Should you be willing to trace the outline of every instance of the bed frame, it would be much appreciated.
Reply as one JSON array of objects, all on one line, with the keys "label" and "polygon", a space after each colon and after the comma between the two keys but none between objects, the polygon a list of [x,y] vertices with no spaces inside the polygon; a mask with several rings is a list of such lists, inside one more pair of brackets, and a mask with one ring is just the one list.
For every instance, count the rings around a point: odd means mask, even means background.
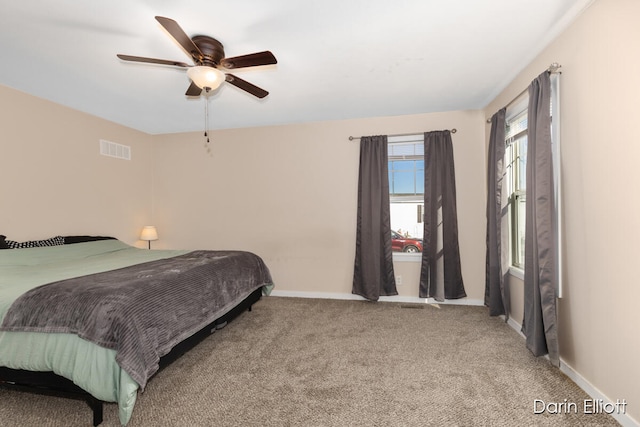
[{"label": "bed frame", "polygon": [[[84,400],[93,411],[93,426],[97,426],[103,422],[103,401],[97,399],[68,379],[51,372],[37,372],[21,370],[16,370],[0,366],[0,388],[8,389],[75,399]],[[251,311],[252,305],[260,299],[262,294],[262,288],[258,288],[231,310],[177,345],[166,355],[161,358],[159,362],[160,370],[167,366],[207,337],[217,330],[223,328],[229,322],[245,311]]]}]

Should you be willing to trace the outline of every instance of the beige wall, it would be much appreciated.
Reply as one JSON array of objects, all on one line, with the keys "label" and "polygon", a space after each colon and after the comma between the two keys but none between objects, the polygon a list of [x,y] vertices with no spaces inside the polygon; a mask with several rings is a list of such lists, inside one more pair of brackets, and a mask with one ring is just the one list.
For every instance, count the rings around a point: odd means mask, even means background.
[{"label": "beige wall", "polygon": [[[0,181],[0,233],[13,240],[43,239],[56,235],[83,234],[102,234],[113,235],[130,244],[144,244],[136,241],[140,230],[151,217],[152,161],[150,136],[8,88],[0,86],[0,156],[3,177]],[[126,161],[98,155],[100,138],[132,147],[132,161]]]},{"label": "beige wall", "polygon": [[[561,358],[595,387],[611,399],[627,399],[628,414],[640,421],[640,342],[638,328],[640,321],[640,287],[636,278],[635,263],[640,256],[640,193],[636,187],[640,181],[640,147],[636,123],[640,115],[640,50],[638,46],[640,39],[640,3],[636,0],[597,0],[558,38],[535,59],[485,110],[487,118],[508,102],[554,61],[562,64],[561,99],[561,133],[564,224],[564,296],[558,304]],[[521,322],[521,290],[517,289],[514,309]],[[522,286],[515,280],[513,286]]]},{"label": "beige wall", "polygon": [[[469,299],[482,300],[484,289],[484,208],[485,202],[484,117],[480,111],[470,112],[456,112],[218,131],[212,133],[211,154],[206,153],[202,133],[176,134],[159,136],[154,139],[154,220],[162,236],[155,247],[219,249],[231,248],[252,250],[262,256],[270,267],[279,291],[351,294],[355,247],[359,142],[347,140],[349,136],[402,133],[457,128],[453,138],[458,199],[460,245],[464,279]],[[418,271],[415,264],[396,263],[397,273],[403,274],[403,285],[398,288],[402,295],[418,297]]]},{"label": "beige wall", "polygon": [[[150,136],[5,87],[0,87],[0,151],[5,179],[0,182],[0,232],[15,240],[39,239],[58,234],[100,234],[116,236],[127,243],[144,246],[137,238],[142,226],[151,222],[157,226],[161,238],[152,245],[157,248],[247,249],[262,255],[272,270],[279,291],[350,294],[355,250],[356,203],[359,141],[348,141],[348,136],[417,132],[456,128],[453,138],[456,167],[461,257],[468,299],[476,303],[482,301],[484,285],[484,163],[483,114],[478,110],[220,131],[212,132],[211,152],[206,150],[201,132]],[[414,297],[418,296],[419,263],[396,262],[396,274],[403,275],[399,295]],[[100,138],[132,147],[131,162],[98,155]]]}]

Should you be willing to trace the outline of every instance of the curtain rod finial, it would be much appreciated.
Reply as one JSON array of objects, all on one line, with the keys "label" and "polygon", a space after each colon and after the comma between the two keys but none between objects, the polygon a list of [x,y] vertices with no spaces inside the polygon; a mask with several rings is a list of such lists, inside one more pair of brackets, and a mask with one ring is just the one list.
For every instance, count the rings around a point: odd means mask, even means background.
[{"label": "curtain rod finial", "polygon": [[548,69],[549,72],[552,73],[558,72],[558,71],[561,67],[561,66],[559,63],[555,62],[552,63],[551,63]]}]

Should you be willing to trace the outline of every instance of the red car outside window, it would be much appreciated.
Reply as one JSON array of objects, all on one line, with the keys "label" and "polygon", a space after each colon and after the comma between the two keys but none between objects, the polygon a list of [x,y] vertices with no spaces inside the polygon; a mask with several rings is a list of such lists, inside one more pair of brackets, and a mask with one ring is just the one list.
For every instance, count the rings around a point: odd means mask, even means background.
[{"label": "red car outside window", "polygon": [[393,230],[391,230],[392,246],[392,251],[410,253],[423,252],[423,244],[422,240],[410,237],[405,237]]}]

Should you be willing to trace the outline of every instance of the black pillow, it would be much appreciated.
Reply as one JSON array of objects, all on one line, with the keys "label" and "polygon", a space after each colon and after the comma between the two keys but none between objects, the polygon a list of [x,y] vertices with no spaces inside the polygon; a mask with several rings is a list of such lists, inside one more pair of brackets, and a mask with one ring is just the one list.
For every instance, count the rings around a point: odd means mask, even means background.
[{"label": "black pillow", "polygon": [[86,242],[101,240],[104,240],[115,239],[114,237],[102,236],[64,236],[64,244],[70,244]]},{"label": "black pillow", "polygon": [[9,249],[9,247],[6,242],[6,240],[5,242],[6,236],[2,235],[0,235],[0,249]]}]

